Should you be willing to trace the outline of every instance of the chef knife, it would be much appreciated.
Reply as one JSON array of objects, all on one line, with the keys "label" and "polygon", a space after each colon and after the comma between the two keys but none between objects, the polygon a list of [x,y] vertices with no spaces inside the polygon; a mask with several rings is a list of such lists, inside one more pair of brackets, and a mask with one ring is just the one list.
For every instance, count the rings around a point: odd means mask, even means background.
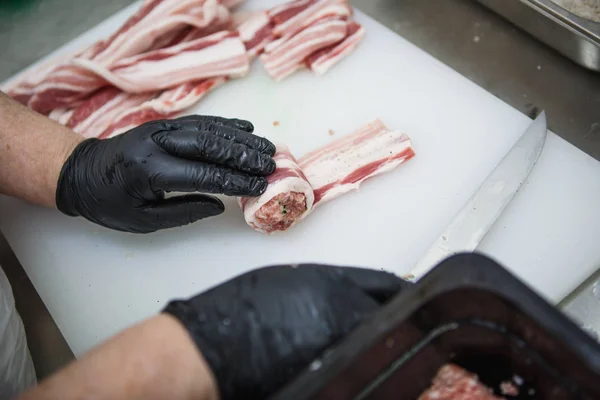
[{"label": "chef knife", "polygon": [[512,148],[504,157],[445,230],[433,244],[422,259],[417,264],[406,278],[413,280],[417,280],[441,261],[450,256],[459,252],[467,252],[475,250],[478,245],[512,199],[535,165],[544,146],[547,129],[546,116],[543,110]]}]

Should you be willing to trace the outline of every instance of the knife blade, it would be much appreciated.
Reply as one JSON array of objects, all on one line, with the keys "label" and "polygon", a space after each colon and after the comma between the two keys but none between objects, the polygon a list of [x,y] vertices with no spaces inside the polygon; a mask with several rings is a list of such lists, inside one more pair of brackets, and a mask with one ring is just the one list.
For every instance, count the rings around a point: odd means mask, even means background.
[{"label": "knife blade", "polygon": [[544,146],[547,130],[546,113],[542,111],[495,168],[452,221],[407,276],[408,279],[417,280],[441,261],[455,253],[474,251],[489,230],[513,198],[535,165]]}]

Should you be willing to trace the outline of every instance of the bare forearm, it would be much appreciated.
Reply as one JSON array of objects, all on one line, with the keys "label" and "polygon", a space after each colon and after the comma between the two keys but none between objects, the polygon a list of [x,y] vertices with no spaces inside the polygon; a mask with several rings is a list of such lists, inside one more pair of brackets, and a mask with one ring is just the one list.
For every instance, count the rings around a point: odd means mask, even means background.
[{"label": "bare forearm", "polygon": [[44,116],[33,111],[14,101],[0,91],[0,193],[23,199],[30,202],[49,207],[55,207],[55,195],[57,182],[62,166],[77,144],[83,140],[79,135]]},{"label": "bare forearm", "polygon": [[52,399],[73,400],[78,399],[101,400],[160,400],[164,399],[177,400],[217,400],[218,396],[213,376],[211,371],[182,325],[169,315],[160,315],[128,329],[86,355],[81,359],[48,379],[24,395],[18,400],[37,400]]}]

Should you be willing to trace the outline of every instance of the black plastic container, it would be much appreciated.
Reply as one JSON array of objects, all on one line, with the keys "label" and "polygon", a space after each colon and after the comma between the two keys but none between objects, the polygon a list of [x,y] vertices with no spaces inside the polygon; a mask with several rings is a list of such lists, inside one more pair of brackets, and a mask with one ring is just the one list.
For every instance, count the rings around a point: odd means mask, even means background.
[{"label": "black plastic container", "polygon": [[508,399],[581,399],[600,400],[600,345],[561,313],[500,266],[486,257],[474,254],[465,254],[452,257],[443,262],[412,287],[394,299],[369,321],[362,325],[346,339],[315,362],[294,381],[270,400],[347,400],[351,399],[404,400],[415,399],[429,387],[434,376],[443,364],[453,362],[478,375],[481,381],[500,395],[499,384],[504,381],[518,381],[519,395]]}]

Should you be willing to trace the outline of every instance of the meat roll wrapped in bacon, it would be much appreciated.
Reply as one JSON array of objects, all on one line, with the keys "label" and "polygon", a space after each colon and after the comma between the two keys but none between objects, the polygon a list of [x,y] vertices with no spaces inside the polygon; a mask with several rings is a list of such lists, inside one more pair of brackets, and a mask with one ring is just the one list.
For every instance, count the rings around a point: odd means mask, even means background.
[{"label": "meat roll wrapped in bacon", "polygon": [[276,163],[276,170],[267,178],[269,185],[264,194],[256,198],[240,198],[238,201],[243,211],[246,222],[257,231],[270,234],[279,231],[284,231],[299,222],[309,214],[313,207],[314,201],[314,193],[312,188],[294,157],[286,146],[278,145],[274,159]]},{"label": "meat roll wrapped in bacon", "polygon": [[389,129],[378,119],[363,126],[353,133],[330,143],[296,160],[285,146],[279,146],[274,157],[277,165],[275,172],[268,179],[269,185],[265,193],[257,198],[241,198],[239,202],[242,208],[246,222],[257,231],[269,234],[287,230],[305,218],[317,206],[358,188],[362,182],[379,174],[390,171],[412,158],[415,154],[409,138],[401,132]]}]

